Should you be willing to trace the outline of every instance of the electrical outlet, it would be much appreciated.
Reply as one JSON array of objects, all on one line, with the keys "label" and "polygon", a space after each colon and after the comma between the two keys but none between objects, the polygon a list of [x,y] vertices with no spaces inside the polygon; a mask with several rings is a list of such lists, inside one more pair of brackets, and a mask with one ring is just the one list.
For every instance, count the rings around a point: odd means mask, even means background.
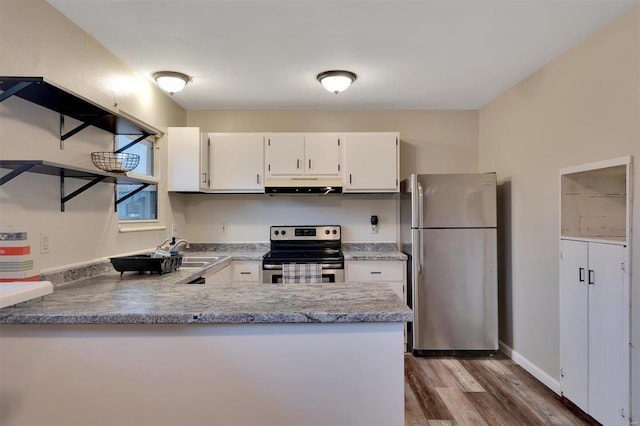
[{"label": "electrical outlet", "polygon": [[41,254],[45,254],[49,253],[50,247],[50,238],[48,233],[42,232],[40,234],[40,252]]},{"label": "electrical outlet", "polygon": [[227,224],[223,223],[222,223],[220,227],[221,234],[227,234],[227,230],[228,230]]},{"label": "electrical outlet", "polygon": [[177,228],[177,224],[173,223],[172,226],[172,235],[173,237],[177,236],[178,229]]}]

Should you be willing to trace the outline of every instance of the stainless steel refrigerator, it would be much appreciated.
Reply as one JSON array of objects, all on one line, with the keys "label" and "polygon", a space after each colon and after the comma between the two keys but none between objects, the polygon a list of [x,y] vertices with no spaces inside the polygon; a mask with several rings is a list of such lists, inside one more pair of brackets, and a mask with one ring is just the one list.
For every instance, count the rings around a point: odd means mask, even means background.
[{"label": "stainless steel refrigerator", "polygon": [[458,353],[469,352],[489,353],[498,350],[496,177],[495,173],[482,174],[434,174],[412,175],[401,184],[400,218],[402,248],[410,259],[407,275],[410,283],[410,305],[414,312],[414,321],[410,325],[410,344],[415,354]]}]

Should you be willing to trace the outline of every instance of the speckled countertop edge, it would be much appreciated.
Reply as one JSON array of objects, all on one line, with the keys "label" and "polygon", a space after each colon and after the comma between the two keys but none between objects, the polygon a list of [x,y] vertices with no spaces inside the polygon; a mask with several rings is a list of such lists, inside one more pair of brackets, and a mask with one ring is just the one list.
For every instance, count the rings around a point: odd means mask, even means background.
[{"label": "speckled countertop edge", "polygon": [[197,277],[229,265],[232,260],[261,260],[265,251],[193,251],[185,252],[185,256],[221,256],[220,260],[206,268],[184,268],[172,273],[161,275],[126,273],[121,278],[119,273],[112,271],[61,286],[41,301],[27,305],[0,309],[0,324],[200,324],[293,323],[406,322],[412,320],[413,313],[386,284],[260,284],[238,283],[197,285],[187,283]]}]

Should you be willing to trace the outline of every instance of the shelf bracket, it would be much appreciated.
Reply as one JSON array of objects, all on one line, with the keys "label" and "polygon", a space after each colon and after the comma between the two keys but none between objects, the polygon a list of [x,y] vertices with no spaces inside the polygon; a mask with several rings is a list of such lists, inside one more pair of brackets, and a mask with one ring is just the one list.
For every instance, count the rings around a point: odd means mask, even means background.
[{"label": "shelf bracket", "polygon": [[109,114],[102,115],[91,121],[87,121],[76,127],[68,132],[64,133],[64,115],[60,113],[60,149],[63,150],[64,148],[64,141],[74,135],[78,133],[84,129],[88,127],[96,125],[98,122],[111,115]]},{"label": "shelf bracket", "polygon": [[147,187],[151,185],[149,184],[140,184],[142,185],[129,193],[118,199],[116,199],[115,204],[115,210],[117,213],[117,205],[126,200],[132,197],[143,190]]},{"label": "shelf bracket", "polygon": [[115,153],[120,153],[126,150],[132,146],[142,141],[147,138],[150,134],[143,133],[140,137],[131,142],[123,147],[115,151]]},{"label": "shelf bracket", "polygon": [[80,188],[74,191],[70,194],[65,196],[64,193],[64,184],[65,178],[63,169],[60,172],[60,185],[61,207],[61,212],[65,212],[65,203],[80,194],[104,180],[107,176],[99,176],[94,179]]},{"label": "shelf bracket", "polygon": [[31,85],[33,82],[28,81],[24,81],[14,85],[14,86],[0,94],[0,102],[1,102],[10,97],[14,95],[23,89]]},{"label": "shelf bracket", "polygon": [[16,168],[1,178],[0,179],[0,186],[16,177],[32,168],[34,166],[31,164],[27,164]]}]

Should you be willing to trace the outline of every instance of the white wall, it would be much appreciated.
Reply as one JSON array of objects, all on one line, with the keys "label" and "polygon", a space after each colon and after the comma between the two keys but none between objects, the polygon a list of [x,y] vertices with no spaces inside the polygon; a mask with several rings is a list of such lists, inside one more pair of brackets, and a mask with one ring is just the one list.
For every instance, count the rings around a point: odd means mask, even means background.
[{"label": "white wall", "polygon": [[[195,242],[269,242],[269,226],[274,225],[312,225],[321,224],[342,226],[342,241],[347,242],[396,242],[396,194],[347,194],[340,196],[269,196],[262,194],[230,195],[206,195],[201,194],[187,196],[187,206],[188,240]],[[371,233],[370,215],[377,215],[379,219],[378,234]],[[226,234],[222,233],[221,224],[226,224]]]},{"label": "white wall", "polygon": [[[187,111],[188,126],[196,126],[207,132],[318,132],[399,131],[401,140],[400,153],[401,180],[411,173],[443,173],[476,172],[478,161],[477,135],[478,127],[478,111]],[[398,237],[395,225],[397,218],[395,194],[368,195],[358,194],[347,194],[340,197],[270,197],[262,195],[191,195],[186,197],[188,229],[187,236],[194,241],[269,241],[269,225],[338,224],[343,226],[343,240],[347,242],[396,242]],[[380,224],[378,234],[371,234],[369,220],[372,213],[379,216]],[[229,224],[227,234],[220,234],[221,223]]]},{"label": "white wall", "polygon": [[[186,112],[152,84],[148,78],[138,75],[45,1],[0,1],[0,75],[41,76],[109,110],[129,115],[163,132],[168,126],[185,125]],[[84,263],[112,255],[155,247],[170,232],[165,230],[125,233],[119,233],[117,216],[114,212],[113,185],[101,183],[68,202],[64,213],[60,212],[60,178],[26,173],[0,187],[0,226],[17,225],[27,227],[37,270],[56,269],[66,265]],[[18,98],[14,97],[0,103],[0,154],[2,159],[42,159],[92,168],[89,152],[112,149],[112,135],[94,128],[85,129],[66,141],[64,150],[59,150],[59,114]],[[166,184],[159,185],[162,224],[176,221],[184,229],[184,199],[166,196]],[[48,232],[50,239],[50,254],[40,254],[40,232]],[[159,140],[160,154],[160,176],[166,171],[166,152],[163,138]],[[65,194],[78,187],[82,182],[66,179]],[[117,89],[112,83],[117,80],[128,80],[128,90]],[[66,118],[66,122],[70,129],[74,120]]]},{"label": "white wall", "polygon": [[480,152],[480,171],[496,170],[502,183],[501,194],[502,242],[505,252],[501,260],[503,270],[501,324],[501,339],[523,357],[554,379],[559,380],[558,290],[559,282],[559,168],[628,155],[635,156],[635,176],[633,233],[633,338],[635,346],[633,357],[635,367],[633,372],[635,417],[640,416],[640,272],[640,201],[640,85],[640,8],[636,8],[604,28],[480,110],[479,142]]}]

